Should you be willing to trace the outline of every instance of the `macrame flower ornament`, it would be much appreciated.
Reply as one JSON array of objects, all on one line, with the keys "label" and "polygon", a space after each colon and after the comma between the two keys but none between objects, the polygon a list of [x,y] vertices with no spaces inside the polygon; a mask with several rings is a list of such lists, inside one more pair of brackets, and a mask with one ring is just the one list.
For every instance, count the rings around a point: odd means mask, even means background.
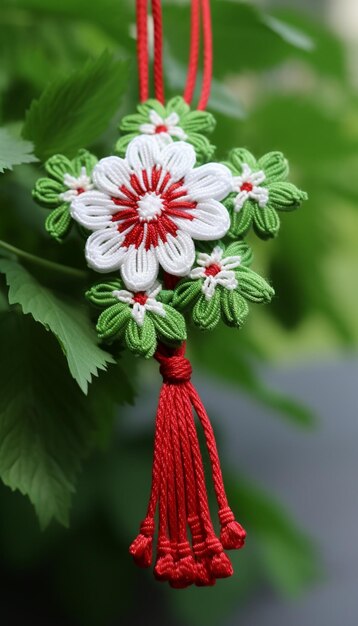
[{"label": "macrame flower ornament", "polygon": [[153,98],[137,106],[137,113],[124,117],[120,124],[120,129],[124,134],[118,141],[116,145],[116,151],[123,156],[130,141],[139,134],[154,136],[161,142],[175,141],[179,140],[187,142],[193,146],[196,152],[198,163],[210,160],[213,155],[215,148],[209,141],[205,135],[213,131],[216,123],[214,117],[207,111],[192,110],[182,97],[178,96],[170,99],[165,106]]},{"label": "macrame flower ornament", "polygon": [[163,146],[151,137],[140,136],[132,140],[127,149],[126,158],[110,157],[102,159],[93,169],[93,180],[96,188],[78,195],[71,203],[71,216],[87,229],[94,231],[89,237],[86,244],[86,258],[89,266],[99,272],[111,272],[119,269],[127,288],[136,291],[146,290],[157,278],[160,265],[167,273],[177,276],[184,276],[190,271],[195,259],[195,249],[193,240],[215,240],[224,236],[229,229],[230,221],[227,209],[220,201],[227,196],[232,187],[232,179],[229,169],[222,164],[210,163],[195,168],[196,159],[194,147],[182,141]]},{"label": "macrame flower ornament", "polygon": [[272,152],[268,153],[258,160],[247,150],[243,148],[237,148],[230,153],[229,162],[225,164],[230,168],[233,174],[233,193],[226,199],[225,204],[231,215],[231,224],[229,235],[233,238],[241,237],[247,233],[252,225],[258,237],[265,239],[277,236],[280,226],[280,219],[277,211],[288,211],[298,208],[302,201],[307,199],[307,194],[299,189],[287,180],[289,170],[288,163],[281,152]]},{"label": "macrame flower ornament", "polygon": [[182,315],[167,303],[171,298],[172,292],[163,290],[161,285],[158,281],[145,291],[139,292],[132,292],[126,289],[122,281],[115,279],[93,286],[86,294],[87,298],[96,306],[105,309],[98,318],[97,331],[100,338],[107,341],[120,340],[126,347],[137,355],[147,358],[152,357],[156,350],[158,341],[171,345],[178,344],[186,339],[186,328],[185,321]]},{"label": "macrame flower ornament", "polygon": [[187,278],[182,279],[175,289],[172,305],[183,311],[190,311],[193,323],[203,330],[212,330],[222,318],[225,325],[240,327],[244,323],[249,311],[247,301],[259,303],[270,301],[274,294],[272,287],[260,276],[249,268],[252,258],[251,249],[243,242],[235,242],[226,247],[222,244],[214,247],[212,251],[207,253],[201,252],[197,255],[196,264]]},{"label": "macrame flower ornament", "polygon": [[45,223],[45,227],[47,231],[51,236],[60,241],[68,234],[72,221],[70,213],[70,206],[72,201],[79,195],[93,189],[92,176],[92,171],[98,159],[86,150],[81,149],[78,154],[72,161],[62,155],[58,154],[53,156],[45,162],[45,168],[49,176],[38,179],[33,192],[34,199],[41,205],[52,210]]}]

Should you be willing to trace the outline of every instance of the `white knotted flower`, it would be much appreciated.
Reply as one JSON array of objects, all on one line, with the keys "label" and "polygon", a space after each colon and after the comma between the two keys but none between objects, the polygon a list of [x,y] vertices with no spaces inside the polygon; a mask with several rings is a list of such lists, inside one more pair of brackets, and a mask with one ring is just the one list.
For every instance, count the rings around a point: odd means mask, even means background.
[{"label": "white knotted flower", "polygon": [[67,190],[59,195],[60,199],[66,202],[72,202],[77,196],[86,191],[93,189],[93,185],[90,178],[87,174],[86,168],[87,167],[83,166],[79,177],[72,176],[71,174],[67,173],[64,174],[63,181],[68,190]]},{"label": "white knotted flower", "polygon": [[213,297],[217,285],[222,285],[225,289],[234,290],[238,286],[238,282],[236,278],[233,270],[239,266],[241,262],[241,256],[233,256],[223,257],[223,251],[220,246],[216,246],[213,250],[211,254],[199,253],[197,259],[198,266],[192,269],[189,276],[193,279],[203,278],[202,291],[208,301]]},{"label": "white knotted flower", "polygon": [[144,134],[157,135],[159,139],[174,137],[177,139],[185,141],[187,139],[187,135],[179,125],[180,119],[178,114],[174,111],[165,118],[162,118],[153,108],[149,113],[149,122],[141,124],[139,127],[140,132]]},{"label": "white knotted flower", "polygon": [[131,308],[131,314],[133,318],[139,326],[143,326],[146,311],[150,311],[155,314],[165,318],[166,313],[163,304],[156,300],[156,296],[160,293],[162,286],[156,281],[150,288],[145,291],[133,293],[133,292],[126,290],[113,290],[112,295],[122,302],[129,305]]},{"label": "white knotted flower", "polygon": [[211,163],[194,168],[196,159],[194,148],[189,144],[179,141],[163,146],[150,137],[142,135],[132,140],[127,149],[125,159],[113,156],[101,160],[93,169],[93,178],[96,189],[83,193],[74,199],[71,206],[72,217],[86,228],[93,231],[86,242],[86,256],[89,266],[100,272],[109,272],[119,269],[127,288],[136,291],[146,290],[156,280],[160,265],[166,272],[178,276],[187,276],[195,260],[195,250],[193,240],[216,240],[224,236],[230,227],[229,213],[220,201],[232,191],[232,174],[223,164]]},{"label": "white knotted flower", "polygon": [[260,186],[266,179],[265,173],[261,170],[253,172],[248,164],[244,163],[242,166],[242,175],[233,177],[233,191],[238,193],[235,199],[235,210],[238,212],[243,206],[247,199],[254,199],[262,209],[267,204],[269,197],[269,193],[267,187]]}]

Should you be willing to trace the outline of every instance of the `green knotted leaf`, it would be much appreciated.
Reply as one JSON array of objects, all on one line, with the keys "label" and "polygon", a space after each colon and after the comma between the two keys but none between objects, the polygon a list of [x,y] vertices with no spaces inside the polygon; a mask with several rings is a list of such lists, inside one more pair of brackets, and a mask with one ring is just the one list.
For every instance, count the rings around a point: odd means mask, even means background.
[{"label": "green knotted leaf", "polygon": [[77,156],[73,160],[73,168],[76,176],[79,176],[83,167],[85,167],[87,175],[91,175],[94,168],[97,163],[97,158],[86,149],[79,149]]},{"label": "green knotted leaf", "polygon": [[[250,200],[246,200],[242,208],[238,211],[235,210],[234,205],[234,198],[226,200],[225,204],[230,212],[231,222],[230,229],[228,234],[231,238],[235,238],[243,236],[247,233],[251,226],[252,222],[254,216],[255,206]],[[230,211],[230,207],[232,207]]]},{"label": "green knotted leaf", "polygon": [[118,140],[115,145],[115,152],[122,156],[124,156],[126,152],[127,148],[129,144],[138,134],[137,132],[133,132],[135,133],[131,133],[121,136]]},{"label": "green knotted leaf", "polygon": [[66,370],[63,358],[53,338],[29,318],[12,312],[0,315],[0,372],[2,391],[0,395],[0,477],[7,486],[28,496],[35,508],[42,527],[46,526],[52,518],[67,526],[71,499],[82,459],[92,445],[94,426],[93,417],[89,414],[86,399]]},{"label": "green knotted leaf", "polygon": [[39,322],[56,336],[66,357],[71,374],[85,394],[87,393],[88,385],[92,380],[92,376],[97,376],[99,370],[106,369],[107,364],[113,362],[112,357],[98,346],[96,334],[84,309],[80,308],[74,301],[64,300],[49,289],[40,284],[31,274],[16,261],[4,259],[0,259],[0,271],[6,275],[6,281],[9,287],[8,299],[10,304],[19,304],[24,314],[31,314],[34,319]]},{"label": "green knotted leaf", "polygon": [[263,302],[269,302],[274,295],[274,289],[268,284],[266,280],[250,269],[241,266],[235,273],[238,281],[238,291],[247,299],[252,302],[260,303]]},{"label": "green knotted leaf", "polygon": [[276,182],[269,185],[269,205],[276,209],[285,210],[292,210],[300,206],[301,202],[307,199],[307,194],[297,188],[294,184],[287,182]]},{"label": "green knotted leaf", "polygon": [[66,190],[64,184],[52,179],[48,178],[41,178],[36,181],[36,183],[32,193],[35,200],[40,204],[47,207],[56,206],[62,201],[58,196]]},{"label": "green knotted leaf", "polygon": [[236,241],[227,246],[224,253],[223,258],[226,258],[230,256],[240,256],[241,260],[240,265],[247,266],[251,264],[253,256],[252,250],[246,242],[242,241]]},{"label": "green knotted leaf", "polygon": [[127,326],[125,334],[125,342],[128,348],[136,354],[149,359],[154,353],[157,345],[155,328],[152,319],[150,319],[148,315],[145,315],[143,325],[139,326],[133,318],[130,319]]},{"label": "green knotted leaf", "polygon": [[258,167],[263,170],[264,170],[266,178],[266,182],[271,182],[282,181],[286,179],[289,173],[289,165],[287,160],[281,152],[276,151],[272,152],[269,152],[259,159],[258,163]]},{"label": "green knotted leaf", "polygon": [[61,242],[68,233],[71,227],[72,223],[72,219],[69,211],[69,207],[68,203],[65,203],[60,206],[52,210],[50,214],[47,218],[45,222],[45,227],[47,232],[55,239],[60,242]]},{"label": "green knotted leaf", "polygon": [[204,294],[200,296],[193,310],[192,316],[194,324],[203,330],[213,330],[220,320],[221,315],[220,300],[220,290],[216,288],[213,295],[208,301]]},{"label": "green knotted leaf", "polygon": [[163,305],[165,313],[165,316],[161,316],[157,314],[149,312],[147,314],[151,319],[159,336],[170,342],[180,342],[186,340],[186,324],[183,316],[171,306]]},{"label": "green knotted leaf", "polygon": [[251,169],[255,169],[257,167],[257,163],[255,158],[250,151],[245,148],[234,148],[230,153],[229,158],[229,162],[225,163],[233,172],[237,174],[241,174],[243,164],[245,163],[248,164]]},{"label": "green knotted leaf", "polygon": [[5,128],[0,128],[0,173],[3,173],[7,169],[12,170],[13,166],[28,163],[32,163],[38,160],[33,153],[33,145],[30,141],[26,141],[13,135]]},{"label": "green knotted leaf", "polygon": [[280,218],[276,210],[272,207],[268,205],[262,208],[256,205],[255,207],[254,214],[253,223],[255,231],[260,238],[265,239],[272,237],[276,237],[279,231],[280,227]]},{"label": "green knotted leaf", "polygon": [[33,101],[27,113],[23,131],[24,138],[33,141],[36,147],[36,154],[42,161],[58,151],[70,157],[74,155],[78,149],[93,142],[108,126],[110,120],[118,108],[123,93],[126,85],[127,73],[127,62],[116,59],[106,52],[97,59],[88,61],[83,67],[67,76],[50,83],[38,100]]},{"label": "green knotted leaf", "polygon": [[184,279],[183,281],[178,284],[174,292],[173,299],[173,306],[181,310],[184,310],[193,305],[197,298],[201,292],[201,280],[189,281]]},{"label": "green knotted leaf", "polygon": [[237,326],[239,327],[243,325],[249,312],[249,308],[245,299],[235,290],[223,289],[221,291],[221,313],[226,324],[230,326]]},{"label": "green knotted leaf", "polygon": [[64,181],[64,175],[68,173],[72,175],[75,175],[74,167],[72,161],[65,156],[61,154],[55,154],[45,161],[45,168],[49,175],[63,185]]},{"label": "green knotted leaf", "polygon": [[89,301],[95,305],[99,307],[106,307],[118,303],[118,299],[113,295],[113,291],[123,289],[123,285],[121,281],[115,279],[104,283],[99,283],[91,287],[85,294]]},{"label": "green knotted leaf", "polygon": [[99,336],[102,339],[115,339],[120,337],[125,330],[130,317],[130,312],[129,307],[125,304],[116,300],[116,303],[103,311],[99,317],[96,328]]}]

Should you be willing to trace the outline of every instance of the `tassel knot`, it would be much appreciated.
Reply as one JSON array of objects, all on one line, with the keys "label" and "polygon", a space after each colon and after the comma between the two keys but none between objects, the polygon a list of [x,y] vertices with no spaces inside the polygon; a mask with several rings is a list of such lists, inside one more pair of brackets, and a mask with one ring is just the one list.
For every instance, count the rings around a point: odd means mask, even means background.
[{"label": "tassel knot", "polygon": [[160,358],[160,372],[163,378],[164,382],[174,384],[178,384],[189,381],[191,377],[192,372],[192,368],[190,362],[184,356],[178,355],[179,356],[163,357]]},{"label": "tassel knot", "polygon": [[143,568],[146,568],[150,566],[152,561],[153,543],[153,539],[155,527],[153,519],[146,518],[141,524],[140,529],[140,533],[134,540],[130,546],[129,551],[137,565]]}]

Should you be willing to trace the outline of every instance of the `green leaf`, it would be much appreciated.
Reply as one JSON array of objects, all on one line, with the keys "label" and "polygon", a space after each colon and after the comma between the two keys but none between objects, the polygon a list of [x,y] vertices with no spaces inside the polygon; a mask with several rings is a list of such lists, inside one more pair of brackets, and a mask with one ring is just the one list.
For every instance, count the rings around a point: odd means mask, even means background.
[{"label": "green leaf", "polygon": [[133,318],[130,319],[127,326],[125,336],[125,341],[128,348],[136,354],[149,359],[154,353],[157,345],[155,329],[153,321],[146,314],[144,320],[142,327],[138,325]]},{"label": "green leaf", "polygon": [[248,304],[244,298],[234,290],[222,289],[221,296],[221,308],[224,320],[229,326],[237,326],[239,327],[243,325],[249,312]]},{"label": "green leaf", "polygon": [[268,15],[262,15],[262,22],[278,35],[286,42],[299,49],[310,52],[316,47],[312,39],[304,32],[278,18]]},{"label": "green leaf", "polygon": [[194,324],[203,330],[213,330],[220,320],[221,315],[220,302],[220,290],[216,288],[212,297],[208,300],[204,294],[201,295],[194,307],[192,315]]},{"label": "green leaf", "polygon": [[178,284],[174,292],[173,299],[173,306],[180,309],[180,310],[184,310],[193,305],[199,295],[201,291],[201,280],[190,281],[184,279],[183,281]]},{"label": "green leaf", "polygon": [[54,81],[46,88],[38,100],[34,101],[27,113],[23,133],[24,138],[32,140],[36,147],[36,154],[42,161],[57,152],[73,157],[78,149],[91,143],[106,129],[112,117],[118,108],[127,81],[127,62],[116,60],[108,53],[104,53],[96,60],[88,61],[84,67],[75,71],[65,78]]},{"label": "green leaf", "polygon": [[269,205],[281,210],[292,210],[300,206],[301,202],[307,199],[307,194],[299,189],[293,184],[289,182],[274,182],[269,184]]},{"label": "green leaf", "polygon": [[269,302],[272,298],[274,294],[273,288],[261,276],[250,269],[241,266],[235,271],[238,282],[238,291],[247,299],[252,302],[260,303],[265,302]]},{"label": "green leaf", "polygon": [[99,336],[102,339],[117,339],[125,330],[130,317],[130,311],[127,305],[117,300],[116,303],[104,310],[99,317],[96,328]]},{"label": "green leaf", "polygon": [[38,160],[33,153],[33,145],[30,141],[26,141],[20,138],[13,136],[6,128],[0,128],[0,173],[3,173],[7,169],[12,170],[13,166],[28,163],[32,163]]},{"label": "green leaf", "polygon": [[54,516],[61,524],[68,525],[68,513],[72,494],[75,490],[75,482],[82,458],[87,452],[93,439],[94,424],[86,409],[85,398],[63,366],[63,360],[54,340],[28,318],[11,312],[0,316],[0,335],[1,339],[0,372],[2,391],[0,395],[0,477],[6,485],[28,496],[36,510],[43,528]]},{"label": "green leaf", "polygon": [[24,314],[31,314],[34,319],[42,324],[55,335],[59,342],[67,359],[70,372],[84,393],[86,393],[93,376],[98,376],[98,370],[106,369],[107,364],[113,362],[111,355],[101,349],[97,344],[96,334],[85,312],[73,302],[65,301],[43,286],[25,269],[17,261],[0,259],[0,271],[6,275],[6,280],[9,287],[9,304],[19,304]]},{"label": "green leaf", "polygon": [[157,314],[148,312],[149,315],[152,320],[158,334],[166,340],[176,342],[180,342],[186,340],[186,326],[184,318],[181,314],[172,307],[164,304],[163,306],[166,314],[164,317]]}]

